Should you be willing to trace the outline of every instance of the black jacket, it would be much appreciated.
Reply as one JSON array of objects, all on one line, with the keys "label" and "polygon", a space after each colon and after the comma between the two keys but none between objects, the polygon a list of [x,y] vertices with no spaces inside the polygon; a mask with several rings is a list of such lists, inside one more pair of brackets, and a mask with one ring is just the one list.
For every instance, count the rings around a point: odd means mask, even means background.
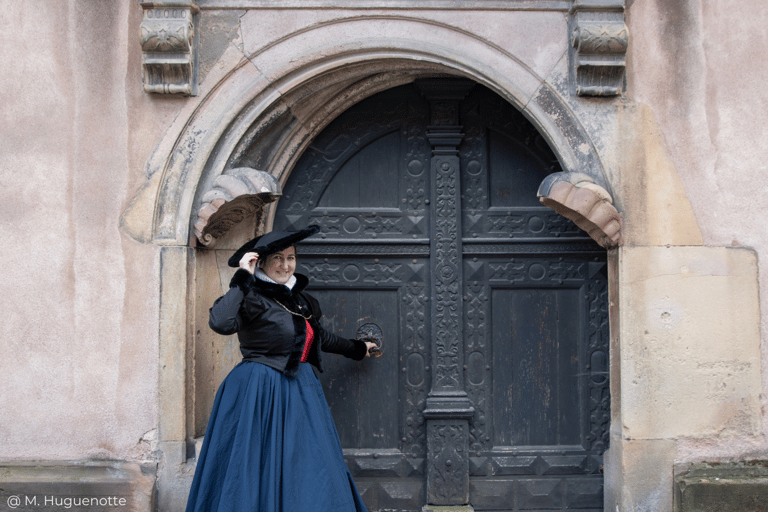
[{"label": "black jacket", "polygon": [[318,322],[322,315],[318,302],[304,291],[309,280],[301,274],[295,274],[297,281],[292,290],[282,285],[264,282],[243,269],[238,269],[230,282],[230,290],[223,296],[216,300],[210,310],[209,325],[215,332],[224,335],[237,333],[244,360],[254,361],[270,366],[289,376],[295,375],[305,343],[307,317],[314,332],[314,338],[307,361],[322,371],[319,347],[324,351],[343,355],[356,360],[364,359],[367,347],[363,341],[342,338],[324,330]]}]

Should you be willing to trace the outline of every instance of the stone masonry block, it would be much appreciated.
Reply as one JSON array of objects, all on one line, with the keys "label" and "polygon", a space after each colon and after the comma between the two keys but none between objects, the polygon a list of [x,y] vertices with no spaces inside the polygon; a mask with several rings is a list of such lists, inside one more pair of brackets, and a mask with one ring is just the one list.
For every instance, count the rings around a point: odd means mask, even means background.
[{"label": "stone masonry block", "polygon": [[760,319],[756,254],[748,249],[701,247],[622,247],[619,254],[619,286],[621,290],[619,302],[621,352],[620,356],[621,404],[620,426],[623,437],[634,439],[662,439],[746,436],[759,435],[761,415],[761,384]]},{"label": "stone masonry block", "polygon": [[753,511],[758,512],[768,510],[768,460],[725,463],[697,463],[682,471],[676,471],[674,491],[674,512],[734,512]]},{"label": "stone masonry block", "polygon": [[0,511],[30,512],[42,510],[88,510],[92,512],[110,511],[133,512],[152,512],[154,508],[156,465],[152,463],[143,464],[113,461],[63,462],[14,462],[0,463]]}]

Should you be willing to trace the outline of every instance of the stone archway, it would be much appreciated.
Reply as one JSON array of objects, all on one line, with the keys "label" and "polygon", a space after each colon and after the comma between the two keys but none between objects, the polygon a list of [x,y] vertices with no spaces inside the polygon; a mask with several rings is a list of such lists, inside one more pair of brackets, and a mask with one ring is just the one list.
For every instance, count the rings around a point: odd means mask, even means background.
[{"label": "stone archway", "polygon": [[[194,433],[195,362],[186,355],[194,342],[193,329],[179,328],[195,324],[195,249],[193,226],[203,233],[215,215],[200,216],[206,194],[215,188],[218,179],[230,169],[245,146],[261,148],[246,166],[265,171],[278,183],[284,183],[299,156],[317,133],[348,107],[377,92],[421,78],[444,76],[466,77],[487,86],[519,109],[536,127],[556,153],[565,172],[544,183],[539,192],[560,213],[574,220],[601,243],[613,247],[621,240],[618,214],[611,204],[610,187],[595,148],[573,112],[552,86],[513,56],[475,36],[449,27],[404,18],[392,21],[394,28],[386,42],[356,20],[293,34],[232,67],[222,80],[190,106],[159,146],[148,166],[150,179],[123,216],[123,228],[137,240],[162,246],[161,254],[159,416],[159,445],[163,459],[158,485],[161,508],[174,511],[185,500],[190,467],[186,463]],[[356,51],[319,45],[319,41],[333,40],[335,31],[342,29]],[[243,188],[242,196],[268,194],[260,199],[265,204],[279,195],[279,188],[268,186],[269,191]],[[233,243],[252,235],[255,225],[234,235]],[[302,56],[286,64],[279,56],[288,52]],[[270,207],[259,212],[269,226]]]},{"label": "stone archway", "polygon": [[[582,172],[610,195],[611,188],[594,145],[569,105],[546,79],[516,56],[477,36],[450,26],[408,17],[386,17],[386,30],[355,18],[296,32],[235,63],[221,74],[222,79],[182,113],[159,146],[148,165],[150,180],[124,218],[124,227],[134,238],[164,245],[187,245],[192,212],[200,204],[200,193],[209,190],[214,179],[228,167],[228,160],[247,140],[262,139],[269,148],[260,165],[282,182],[308,141],[341,112],[371,94],[423,77],[445,75],[464,76],[490,88],[523,112],[545,138],[558,156],[565,172]],[[144,214],[150,203],[153,215],[151,220]],[[329,45],[328,40],[345,42]]]}]

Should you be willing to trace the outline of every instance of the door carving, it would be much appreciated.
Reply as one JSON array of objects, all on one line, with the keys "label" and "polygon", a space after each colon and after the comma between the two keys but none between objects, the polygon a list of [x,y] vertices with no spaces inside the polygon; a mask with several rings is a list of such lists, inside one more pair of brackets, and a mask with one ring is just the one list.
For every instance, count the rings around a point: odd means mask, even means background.
[{"label": "door carving", "polygon": [[607,447],[609,414],[607,277],[604,251],[572,223],[537,202],[536,189],[546,175],[561,171],[554,154],[529,122],[503,99],[481,86],[462,80],[431,80],[396,88],[368,98],[340,116],[312,142],[288,179],[274,219],[276,229],[297,229],[319,223],[322,233],[301,245],[298,271],[309,276],[311,289],[322,305],[327,329],[351,338],[363,324],[379,325],[385,348],[381,357],[360,364],[327,355],[321,380],[338,429],[347,462],[370,511],[421,511],[424,505],[470,505],[476,510],[602,510],[602,454]]}]

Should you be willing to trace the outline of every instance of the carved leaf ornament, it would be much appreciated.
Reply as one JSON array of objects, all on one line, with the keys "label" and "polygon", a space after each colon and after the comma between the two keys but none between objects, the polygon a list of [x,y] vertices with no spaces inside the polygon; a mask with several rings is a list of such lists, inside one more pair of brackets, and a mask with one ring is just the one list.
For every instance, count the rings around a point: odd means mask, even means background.
[{"label": "carved leaf ornament", "polygon": [[156,30],[151,30],[145,25],[141,26],[142,36],[142,49],[146,51],[157,51],[161,52],[176,51],[189,51],[191,38],[191,26],[182,26],[174,27],[167,23],[160,27],[156,27]]}]

